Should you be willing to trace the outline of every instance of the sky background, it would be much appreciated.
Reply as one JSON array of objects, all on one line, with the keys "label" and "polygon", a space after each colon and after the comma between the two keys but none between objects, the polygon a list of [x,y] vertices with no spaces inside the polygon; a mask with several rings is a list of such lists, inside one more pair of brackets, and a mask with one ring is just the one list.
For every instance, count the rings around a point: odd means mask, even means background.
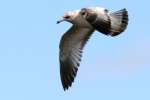
[{"label": "sky background", "polygon": [[[1,0],[0,3],[0,100],[71,100],[150,100],[150,31],[149,33],[150,25],[150,15],[149,11],[150,7],[150,1],[146,0],[137,0],[139,1],[131,0],[53,0]],[[57,25],[56,22],[66,11],[78,9],[85,7],[91,7],[96,6],[104,7],[110,10],[115,11],[125,7],[129,12],[129,24],[126,31],[117,37],[108,37],[100,33],[95,32],[85,47],[82,60],[76,79],[72,86],[68,91],[64,92],[61,83],[60,79],[58,55],[60,38],[72,25],[66,22]]]}]

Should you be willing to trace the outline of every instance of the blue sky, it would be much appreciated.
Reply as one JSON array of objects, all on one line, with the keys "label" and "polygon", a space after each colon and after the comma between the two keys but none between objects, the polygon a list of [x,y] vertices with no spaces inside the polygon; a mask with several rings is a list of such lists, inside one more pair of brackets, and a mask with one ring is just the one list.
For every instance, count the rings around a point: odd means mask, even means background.
[{"label": "blue sky", "polygon": [[[150,61],[149,63],[150,55],[150,36],[149,31],[150,15],[149,10],[150,8],[148,0],[135,1],[131,0],[53,0],[1,0],[0,3],[0,100],[49,100],[53,99],[58,100],[78,100],[118,100],[150,100]],[[123,8],[127,8],[129,12],[129,24],[127,30],[119,36],[114,38],[105,36],[101,33],[95,32],[85,47],[81,65],[79,69],[78,74],[72,87],[68,91],[64,92],[61,85],[59,72],[58,49],[60,39],[63,34],[71,25],[71,24],[65,22],[58,25],[55,22],[67,11],[92,6],[99,6],[107,8],[114,11]]]}]

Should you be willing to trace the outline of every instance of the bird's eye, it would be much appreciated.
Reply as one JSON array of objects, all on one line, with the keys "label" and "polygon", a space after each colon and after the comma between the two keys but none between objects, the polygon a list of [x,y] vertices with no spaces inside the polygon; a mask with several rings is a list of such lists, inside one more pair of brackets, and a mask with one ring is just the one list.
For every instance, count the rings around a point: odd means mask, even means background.
[{"label": "bird's eye", "polygon": [[80,13],[83,15],[85,15],[85,12]]},{"label": "bird's eye", "polygon": [[70,16],[66,16],[63,18],[68,19],[70,18]]}]

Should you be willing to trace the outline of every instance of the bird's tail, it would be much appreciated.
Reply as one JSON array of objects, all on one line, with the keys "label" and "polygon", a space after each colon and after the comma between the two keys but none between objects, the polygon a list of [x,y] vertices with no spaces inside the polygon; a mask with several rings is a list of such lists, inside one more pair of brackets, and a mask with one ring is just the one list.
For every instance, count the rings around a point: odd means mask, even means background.
[{"label": "bird's tail", "polygon": [[118,11],[110,13],[109,14],[110,21],[111,25],[110,24],[111,28],[110,33],[109,35],[114,36],[118,35],[125,30],[128,24],[128,13],[126,9],[124,9],[126,8],[122,9]]}]

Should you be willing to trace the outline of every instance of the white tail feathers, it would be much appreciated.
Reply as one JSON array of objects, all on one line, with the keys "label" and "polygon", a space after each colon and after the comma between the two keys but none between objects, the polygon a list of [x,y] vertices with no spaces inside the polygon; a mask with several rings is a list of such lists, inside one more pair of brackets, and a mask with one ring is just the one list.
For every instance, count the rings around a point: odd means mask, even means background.
[{"label": "white tail feathers", "polygon": [[109,13],[109,16],[111,25],[109,26],[111,26],[110,35],[113,36],[119,35],[119,34],[125,30],[128,24],[128,13],[126,9],[124,9],[126,8],[122,9],[118,11],[111,13]]}]

